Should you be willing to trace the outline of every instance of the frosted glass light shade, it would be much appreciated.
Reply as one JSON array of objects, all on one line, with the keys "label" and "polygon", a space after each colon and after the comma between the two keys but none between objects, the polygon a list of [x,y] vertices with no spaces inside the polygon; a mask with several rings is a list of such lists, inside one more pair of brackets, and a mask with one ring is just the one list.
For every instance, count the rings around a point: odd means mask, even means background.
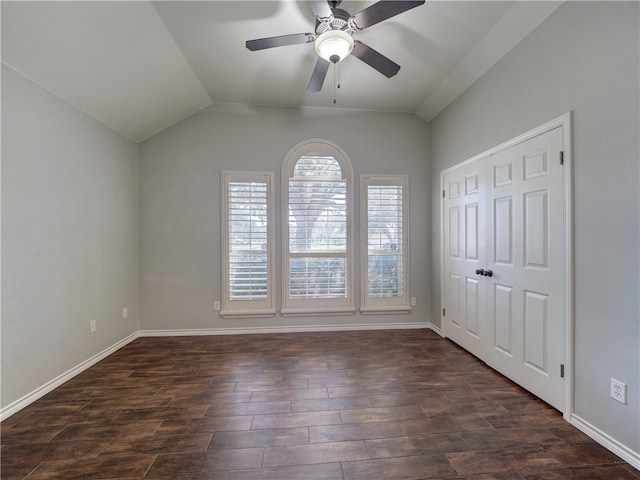
[{"label": "frosted glass light shade", "polygon": [[[336,63],[347,57],[352,51],[354,46],[354,42],[351,35],[341,30],[330,30],[319,35],[315,41],[315,49],[318,55],[324,59],[331,62]],[[334,60],[336,56],[338,60]]]}]

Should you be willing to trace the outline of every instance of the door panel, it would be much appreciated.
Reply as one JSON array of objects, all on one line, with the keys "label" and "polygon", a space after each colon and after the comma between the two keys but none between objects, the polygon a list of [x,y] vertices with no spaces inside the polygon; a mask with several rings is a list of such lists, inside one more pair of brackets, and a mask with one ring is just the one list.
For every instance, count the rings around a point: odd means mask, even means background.
[{"label": "door panel", "polygon": [[[448,172],[443,178],[444,228],[445,239],[443,246],[445,285],[444,297],[446,313],[444,320],[445,334],[496,369],[560,410],[564,409],[564,382],[560,375],[560,364],[564,363],[564,194],[563,171],[559,161],[563,138],[563,128],[559,127],[486,157],[480,157]],[[492,276],[476,274],[478,269],[491,270]]]},{"label": "door panel", "polygon": [[513,346],[512,342],[513,328],[513,288],[509,286],[494,283],[493,308],[494,313],[493,332],[494,341],[493,346],[498,352],[512,358],[513,356]]},{"label": "door panel", "polygon": [[466,297],[465,301],[466,311],[466,330],[468,334],[478,337],[479,335],[478,312],[479,281],[474,278],[466,278]]},{"label": "door panel", "polygon": [[529,267],[548,268],[548,258],[547,254],[549,238],[548,223],[548,190],[526,193],[524,199],[524,238],[525,266]]},{"label": "door panel", "polygon": [[548,296],[536,292],[524,291],[524,326],[525,334],[524,338],[525,342],[524,347],[524,363],[528,366],[537,370],[541,373],[547,375],[548,373],[548,346],[547,342],[548,328]]},{"label": "door panel", "polygon": [[511,184],[513,179],[512,172],[512,168],[513,166],[511,162],[508,162],[503,164],[498,165],[494,165],[493,169],[494,173],[493,177],[494,179],[494,187],[505,186]]},{"label": "door panel", "polygon": [[[449,275],[449,279],[447,304],[450,305],[450,322],[453,327],[460,329],[464,328],[464,322],[461,322],[460,309],[461,304],[460,299],[460,275],[450,271]],[[452,328],[451,334],[457,336]]]},{"label": "door panel", "polygon": [[478,238],[479,234],[478,229],[478,206],[477,202],[472,204],[466,205],[465,214],[465,223],[466,241],[465,245],[466,257],[467,260],[478,260]]},{"label": "door panel", "polygon": [[494,262],[509,266],[513,265],[513,197],[509,197],[499,198],[494,201],[495,234],[494,251]]},{"label": "door panel", "polygon": [[460,230],[460,211],[459,207],[452,207],[449,212],[449,257],[458,259],[460,256],[460,238],[459,234]]}]

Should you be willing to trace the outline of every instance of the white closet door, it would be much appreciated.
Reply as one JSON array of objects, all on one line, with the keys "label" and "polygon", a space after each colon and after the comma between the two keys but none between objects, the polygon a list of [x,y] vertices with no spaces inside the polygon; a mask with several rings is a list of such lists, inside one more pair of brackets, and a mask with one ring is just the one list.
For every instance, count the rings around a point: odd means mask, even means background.
[{"label": "white closet door", "polygon": [[486,251],[486,231],[485,226],[487,221],[485,196],[482,186],[485,182],[485,174],[478,161],[461,167],[445,177],[444,241],[445,267],[444,283],[446,318],[447,322],[446,335],[476,356],[482,356],[484,349],[482,345],[485,340],[480,336],[484,334],[481,322],[487,296],[486,282],[482,282],[475,271],[487,262]]},{"label": "white closet door", "polygon": [[560,371],[564,356],[564,304],[563,275],[564,254],[563,183],[560,155],[562,148],[562,127],[551,131],[489,157],[490,169],[488,227],[489,261],[493,276],[489,277],[491,289],[488,316],[492,344],[486,362],[561,411],[564,406],[564,383]]},{"label": "white closet door", "polygon": [[564,130],[559,127],[488,156],[465,163],[444,176],[444,268],[445,334],[494,368],[558,409],[563,411],[565,392],[561,369],[564,357],[564,207],[563,174],[560,158]]}]

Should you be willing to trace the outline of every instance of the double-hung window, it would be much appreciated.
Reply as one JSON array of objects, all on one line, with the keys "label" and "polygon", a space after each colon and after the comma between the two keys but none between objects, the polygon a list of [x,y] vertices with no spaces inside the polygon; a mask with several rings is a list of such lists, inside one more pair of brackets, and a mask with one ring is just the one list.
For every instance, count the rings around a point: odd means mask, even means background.
[{"label": "double-hung window", "polygon": [[271,316],[275,314],[273,291],[273,252],[274,248],[273,235],[273,173],[222,172],[223,238],[223,301],[221,315],[225,317],[238,316]]},{"label": "double-hung window", "polygon": [[361,304],[361,312],[396,312],[409,311],[409,267],[407,259],[408,247],[408,176],[384,176],[362,175],[361,182],[362,207],[361,212],[361,267],[362,271]]},{"label": "double-hung window", "polygon": [[314,140],[300,143],[290,151],[283,165],[282,173],[283,251],[283,289],[282,314],[342,314],[354,312],[353,300],[352,183],[352,167],[345,153],[336,146],[326,141]]}]

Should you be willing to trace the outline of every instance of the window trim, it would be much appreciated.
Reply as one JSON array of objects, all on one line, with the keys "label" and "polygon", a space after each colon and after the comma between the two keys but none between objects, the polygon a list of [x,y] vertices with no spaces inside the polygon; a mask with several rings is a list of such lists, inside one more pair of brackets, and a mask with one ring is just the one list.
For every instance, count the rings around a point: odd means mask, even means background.
[{"label": "window trim", "polygon": [[[347,315],[355,313],[354,300],[354,242],[353,237],[354,225],[353,198],[354,194],[353,185],[353,170],[351,162],[345,152],[339,147],[330,141],[319,139],[311,139],[300,142],[289,151],[283,163],[281,174],[281,210],[280,215],[282,227],[282,299],[281,314],[285,316],[294,315],[299,316],[320,314],[325,315]],[[340,165],[342,172],[342,177],[346,183],[347,246],[346,258],[346,284],[347,294],[345,298],[308,299],[289,299],[289,292],[290,255],[289,248],[289,181],[293,176],[294,169],[299,159],[305,155],[325,155],[332,156]]]},{"label": "window trim", "polygon": [[[267,172],[221,171],[221,201],[222,209],[221,216],[222,280],[222,308],[220,312],[221,317],[226,318],[273,317],[276,312],[274,304],[273,277],[275,273],[274,266],[275,251],[274,232],[275,217],[274,210],[274,172]],[[229,293],[229,275],[230,271],[229,256],[229,202],[228,187],[230,182],[264,182],[267,186],[267,276],[267,298],[256,300],[231,300]]]},{"label": "window trim", "polygon": [[[360,178],[360,199],[361,203],[360,222],[360,268],[361,301],[360,312],[364,314],[384,313],[388,314],[399,313],[407,313],[411,311],[410,300],[409,221],[409,177],[405,175],[378,175],[362,174]],[[403,236],[402,241],[403,263],[403,295],[399,297],[369,297],[368,252],[368,186],[400,186],[403,190],[402,216],[403,220]]]}]

